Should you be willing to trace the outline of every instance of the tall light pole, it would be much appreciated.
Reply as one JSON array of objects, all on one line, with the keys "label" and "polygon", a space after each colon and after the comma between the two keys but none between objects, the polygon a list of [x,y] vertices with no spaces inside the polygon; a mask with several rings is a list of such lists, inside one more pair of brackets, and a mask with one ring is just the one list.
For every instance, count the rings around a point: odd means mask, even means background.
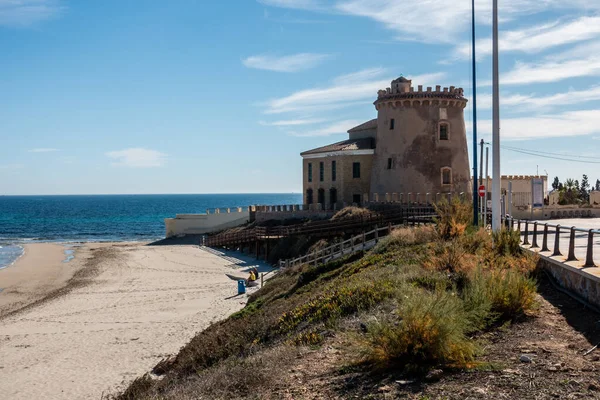
[{"label": "tall light pole", "polygon": [[473,95],[473,129],[473,193],[473,225],[477,227],[479,223],[478,218],[479,213],[478,206],[479,202],[477,178],[478,174],[477,167],[477,120],[476,97],[476,93],[477,89],[476,84],[476,51],[475,44],[476,46],[475,37],[475,0],[472,0],[472,75],[473,81],[472,85]]},{"label": "tall light pole", "polygon": [[492,170],[493,177],[492,184],[492,229],[495,233],[501,229],[501,216],[500,203],[501,189],[500,158],[500,122],[499,99],[499,77],[498,20],[498,0],[493,0],[493,92],[493,107],[492,145],[493,161]]}]

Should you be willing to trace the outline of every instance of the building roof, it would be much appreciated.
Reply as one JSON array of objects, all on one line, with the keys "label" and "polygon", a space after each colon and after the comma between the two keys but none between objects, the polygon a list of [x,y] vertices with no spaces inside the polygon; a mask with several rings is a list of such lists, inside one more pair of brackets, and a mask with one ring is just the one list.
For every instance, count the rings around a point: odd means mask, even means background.
[{"label": "building roof", "polygon": [[365,150],[374,149],[375,147],[373,138],[362,138],[360,139],[351,139],[339,142],[325,146],[306,151],[300,154],[303,156],[313,154],[326,153],[331,152],[346,151]]},{"label": "building roof", "polygon": [[357,132],[374,129],[378,128],[377,127],[377,119],[373,119],[371,120],[366,122],[348,130],[348,133],[352,133]]},{"label": "building roof", "polygon": [[400,77],[392,81],[392,83],[405,83],[412,82],[406,78],[402,76],[400,76]]}]

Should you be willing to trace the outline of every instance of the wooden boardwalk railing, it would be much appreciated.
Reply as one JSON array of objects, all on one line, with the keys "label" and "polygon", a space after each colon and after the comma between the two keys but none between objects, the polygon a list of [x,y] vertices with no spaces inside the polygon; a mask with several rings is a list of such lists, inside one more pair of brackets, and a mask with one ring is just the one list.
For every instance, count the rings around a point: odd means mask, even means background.
[{"label": "wooden boardwalk railing", "polygon": [[376,227],[372,230],[353,237],[340,243],[336,243],[330,246],[294,259],[284,260],[279,260],[279,268],[285,268],[307,264],[317,265],[348,255],[354,254],[360,251],[368,250],[378,243],[379,239],[390,234],[392,230],[399,225],[390,225],[383,227]]},{"label": "wooden boardwalk railing", "polygon": [[309,222],[303,225],[268,227],[257,227],[250,229],[246,229],[235,232],[228,232],[206,237],[205,236],[203,245],[211,247],[237,245],[272,239],[278,239],[291,236],[307,235],[325,237],[364,231],[375,226],[385,226],[390,224],[415,223],[427,221],[431,221],[435,215],[435,209],[430,206],[422,206],[383,211],[377,217],[358,217],[335,221],[330,220]]}]

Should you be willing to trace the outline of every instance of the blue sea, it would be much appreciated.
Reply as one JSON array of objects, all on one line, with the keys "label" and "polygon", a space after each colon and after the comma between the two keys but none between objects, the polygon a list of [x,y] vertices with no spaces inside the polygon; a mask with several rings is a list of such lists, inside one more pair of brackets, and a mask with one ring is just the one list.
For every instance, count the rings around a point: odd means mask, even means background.
[{"label": "blue sea", "polygon": [[61,196],[0,196],[0,268],[10,265],[23,253],[19,244],[37,242],[78,242],[101,241],[148,241],[164,238],[165,230],[164,219],[173,217],[177,214],[196,213],[204,213],[208,209],[236,207],[245,207],[252,205],[301,204],[302,194],[202,194],[200,195],[83,195]]}]

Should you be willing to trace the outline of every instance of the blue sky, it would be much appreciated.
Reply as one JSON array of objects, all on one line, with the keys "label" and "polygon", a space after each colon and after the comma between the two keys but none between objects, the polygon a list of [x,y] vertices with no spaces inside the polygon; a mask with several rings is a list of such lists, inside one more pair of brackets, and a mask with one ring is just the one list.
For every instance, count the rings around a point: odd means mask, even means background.
[{"label": "blue sky", "polygon": [[[346,130],[377,115],[372,104],[378,91],[401,74],[413,79],[413,86],[460,85],[471,96],[470,43],[470,0],[300,0],[148,1],[0,0],[0,194],[162,193],[296,192],[301,190],[301,151],[347,138]],[[501,131],[503,145],[523,150],[561,154],[563,158],[600,163],[600,3],[581,0],[501,0]],[[491,25],[491,1],[477,0],[479,131],[489,141],[491,130]],[[600,177],[600,165],[536,157],[503,149],[502,174],[547,174],[564,179],[588,174],[592,183]],[[464,111],[470,134],[471,108]]]}]

